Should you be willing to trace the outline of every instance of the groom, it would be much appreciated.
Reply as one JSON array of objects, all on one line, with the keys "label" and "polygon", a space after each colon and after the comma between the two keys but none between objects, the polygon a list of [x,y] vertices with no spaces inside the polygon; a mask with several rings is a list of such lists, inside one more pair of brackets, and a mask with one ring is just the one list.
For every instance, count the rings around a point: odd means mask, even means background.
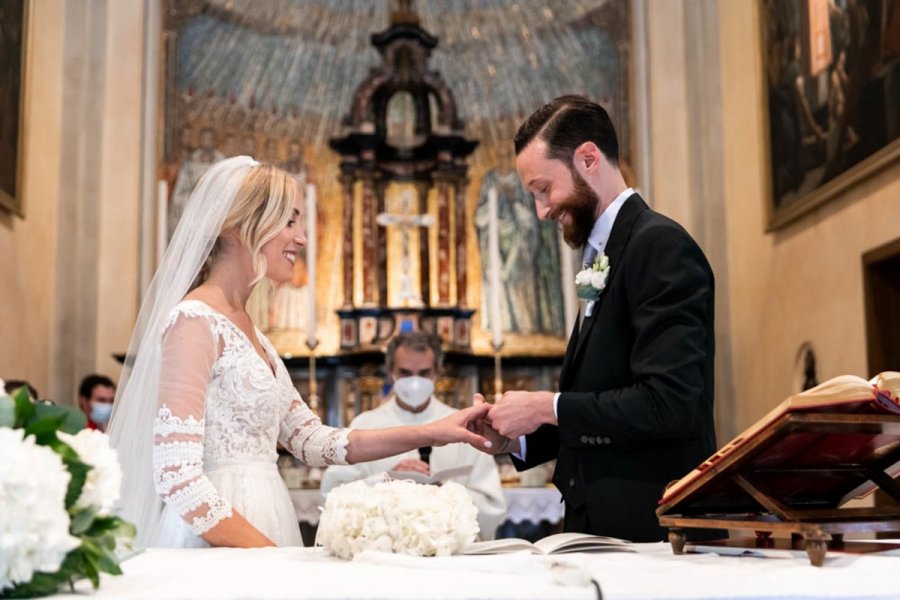
[{"label": "groom", "polygon": [[557,459],[553,480],[565,500],[565,530],[620,537],[641,543],[666,539],[654,512],[666,485],[689,472],[716,450],[713,410],[714,314],[714,276],[702,251],[680,225],[650,209],[641,197],[626,185],[618,166],[618,141],[611,121],[604,108],[579,96],[563,96],[538,110],[521,126],[515,137],[518,174],[533,197],[539,218],[557,221],[569,246],[584,248],[584,268],[609,264],[606,279],[590,289],[593,299],[584,302],[570,339],[561,372],[558,392],[507,391],[487,414],[485,433],[494,436],[494,451],[510,451],[519,470]]}]

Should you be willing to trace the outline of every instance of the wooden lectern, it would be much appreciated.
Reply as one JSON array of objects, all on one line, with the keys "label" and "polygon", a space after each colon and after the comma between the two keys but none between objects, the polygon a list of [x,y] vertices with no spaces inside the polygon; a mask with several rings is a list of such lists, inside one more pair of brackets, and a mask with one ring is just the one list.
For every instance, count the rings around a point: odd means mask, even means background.
[{"label": "wooden lectern", "polygon": [[[896,387],[885,387],[887,381],[867,382],[846,375],[790,398],[688,475],[668,487],[657,511],[660,524],[669,528],[669,540],[676,554],[684,553],[685,529],[700,528],[746,529],[755,531],[757,537],[719,542],[724,547],[745,544],[747,548],[776,547],[771,533],[790,533],[795,547],[805,548],[812,566],[822,566],[827,550],[866,551],[879,546],[842,540],[847,533],[900,531],[900,507],[845,508],[847,501],[868,495],[879,488],[900,502],[900,486],[893,478],[900,473],[900,407]],[[898,381],[896,372],[879,375],[894,386]]]}]

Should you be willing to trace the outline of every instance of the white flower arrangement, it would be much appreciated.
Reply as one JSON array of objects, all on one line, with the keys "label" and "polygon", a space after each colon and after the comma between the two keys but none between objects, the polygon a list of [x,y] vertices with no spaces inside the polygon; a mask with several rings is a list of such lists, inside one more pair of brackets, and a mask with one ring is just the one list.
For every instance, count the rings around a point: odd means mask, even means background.
[{"label": "white flower arrangement", "polygon": [[4,516],[0,520],[0,594],[17,584],[29,582],[36,571],[52,572],[58,570],[68,552],[80,545],[80,540],[69,533],[70,518],[63,504],[71,477],[58,454],[49,448],[37,445],[33,437],[26,437],[22,429],[0,428],[0,454],[4,466],[0,471],[0,512]]},{"label": "white flower arrangement", "polygon": [[447,482],[440,486],[426,485],[404,480],[389,480],[371,486],[364,481],[352,482],[336,488],[328,494],[318,528],[316,544],[322,546],[331,554],[347,560],[366,550],[373,550],[421,556],[448,556],[475,540],[478,533],[477,510],[465,488],[455,482]]},{"label": "white flower arrangement", "polygon": [[83,429],[74,435],[62,432],[57,433],[59,439],[71,447],[83,462],[90,466],[81,494],[75,504],[76,509],[95,507],[98,515],[105,516],[111,514],[112,509],[119,498],[122,479],[122,473],[115,450],[110,447],[107,435],[97,430]]},{"label": "white flower arrangement", "polygon": [[88,578],[96,589],[100,584],[100,573],[121,574],[116,548],[128,544],[135,534],[134,526],[110,513],[120,494],[121,470],[105,435],[99,432],[82,431],[87,422],[79,409],[32,401],[23,387],[11,396],[0,395],[0,503],[0,597],[29,597],[49,595],[81,578]]},{"label": "white flower arrangement", "polygon": [[590,301],[595,301],[599,298],[600,294],[606,286],[610,268],[609,259],[605,253],[600,253],[595,259],[591,267],[582,270],[577,273],[575,277],[575,282],[577,290],[577,294],[580,299]]}]

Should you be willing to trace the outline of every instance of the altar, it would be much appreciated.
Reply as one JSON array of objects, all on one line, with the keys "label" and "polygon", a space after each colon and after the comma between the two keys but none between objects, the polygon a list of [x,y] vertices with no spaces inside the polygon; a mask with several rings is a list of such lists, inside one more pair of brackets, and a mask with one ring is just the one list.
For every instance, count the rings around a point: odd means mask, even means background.
[{"label": "altar", "polygon": [[269,599],[422,598],[454,600],[471,598],[588,600],[601,597],[606,600],[711,599],[890,598],[900,597],[900,572],[897,557],[830,554],[822,567],[812,567],[806,558],[758,558],[696,554],[674,555],[668,543],[634,544],[635,552],[615,552],[544,557],[526,554],[421,558],[379,553],[365,553],[352,562],[329,557],[322,548],[240,549],[150,549],[122,563],[123,576],[102,576],[100,589],[92,594],[89,582],[81,580],[73,593],[59,594],[56,598],[84,597],[162,600],[256,598]]}]

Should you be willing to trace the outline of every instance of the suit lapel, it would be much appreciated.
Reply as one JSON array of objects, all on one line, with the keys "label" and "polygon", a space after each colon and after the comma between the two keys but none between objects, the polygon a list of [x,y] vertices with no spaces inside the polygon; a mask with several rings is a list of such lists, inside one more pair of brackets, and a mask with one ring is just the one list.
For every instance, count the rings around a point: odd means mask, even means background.
[{"label": "suit lapel", "polygon": [[571,360],[566,362],[570,365],[576,362],[585,342],[589,337],[609,288],[614,284],[618,268],[633,227],[640,213],[649,208],[639,195],[635,193],[624,202],[617,216],[605,249],[610,265],[610,270],[606,287],[601,293],[593,308],[591,317],[586,317],[578,333],[575,349],[571,356]]}]

